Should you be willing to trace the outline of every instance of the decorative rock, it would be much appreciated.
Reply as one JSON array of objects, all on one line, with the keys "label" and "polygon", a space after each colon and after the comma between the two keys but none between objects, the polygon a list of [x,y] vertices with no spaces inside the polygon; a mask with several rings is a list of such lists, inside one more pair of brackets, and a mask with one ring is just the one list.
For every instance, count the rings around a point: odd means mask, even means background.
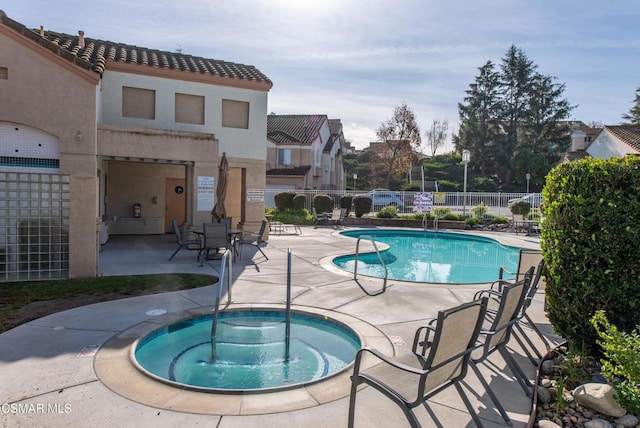
[{"label": "decorative rock", "polygon": [[545,388],[540,386],[537,387],[537,392],[538,402],[541,404],[545,404],[550,402],[551,400],[551,395],[549,391]]},{"label": "decorative rock", "polygon": [[621,425],[626,428],[628,428],[635,427],[639,422],[638,418],[636,416],[629,414],[627,414],[615,420],[615,424]]},{"label": "decorative rock", "polygon": [[541,428],[561,428],[561,426],[549,420],[539,420],[538,423],[538,427]]},{"label": "decorative rock", "polygon": [[613,426],[608,421],[601,419],[596,419],[589,421],[584,424],[584,428],[613,428]]},{"label": "decorative rock", "polygon": [[552,384],[551,380],[546,378],[543,378],[540,382],[540,386],[541,386],[545,388],[549,388]]},{"label": "decorative rock", "polygon": [[542,362],[541,366],[541,370],[542,374],[546,375],[550,375],[553,373],[554,361],[552,360],[546,360]]},{"label": "decorative rock", "polygon": [[616,402],[614,397],[617,393],[611,385],[595,383],[587,383],[576,388],[573,392],[573,396],[577,403],[609,416],[618,417],[622,416],[627,412]]}]

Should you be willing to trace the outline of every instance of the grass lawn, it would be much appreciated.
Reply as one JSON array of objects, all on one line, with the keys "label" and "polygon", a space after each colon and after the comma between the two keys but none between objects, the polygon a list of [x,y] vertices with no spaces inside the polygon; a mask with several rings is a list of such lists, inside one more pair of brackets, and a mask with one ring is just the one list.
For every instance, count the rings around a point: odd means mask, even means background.
[{"label": "grass lawn", "polygon": [[0,333],[26,322],[57,312],[89,304],[129,297],[201,287],[217,282],[217,278],[208,275],[190,274],[158,274],[154,275],[115,276],[48,281],[0,283]]}]

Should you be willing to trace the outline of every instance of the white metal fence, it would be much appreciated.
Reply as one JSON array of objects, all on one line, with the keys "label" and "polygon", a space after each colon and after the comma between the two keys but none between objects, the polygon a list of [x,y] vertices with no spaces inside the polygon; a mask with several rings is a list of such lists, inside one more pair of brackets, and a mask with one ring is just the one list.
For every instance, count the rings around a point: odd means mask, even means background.
[{"label": "white metal fence", "polygon": [[[511,213],[508,206],[510,200],[525,197],[526,193],[511,192],[507,193],[473,192],[466,192],[466,202],[464,192],[434,192],[434,208],[441,207],[450,208],[454,214],[470,214],[472,209],[476,206],[483,204],[488,207],[487,215],[511,217]],[[316,195],[323,194],[331,196],[334,202],[334,207],[340,208],[340,198],[344,195],[358,196],[363,195],[368,195],[368,192],[358,191],[305,190],[265,189],[265,207],[275,208],[275,194],[282,192],[291,192],[306,195],[305,208],[311,211],[313,199]],[[392,192],[402,201],[397,206],[399,214],[410,214],[414,212],[414,203],[415,195],[420,192],[398,191]],[[380,209],[383,205],[373,207],[374,212]]]}]

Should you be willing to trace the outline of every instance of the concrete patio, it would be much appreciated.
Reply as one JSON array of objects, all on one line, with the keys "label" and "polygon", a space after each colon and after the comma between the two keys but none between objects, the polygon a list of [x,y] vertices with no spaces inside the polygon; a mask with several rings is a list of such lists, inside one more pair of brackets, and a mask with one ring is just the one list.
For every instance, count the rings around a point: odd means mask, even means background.
[{"label": "concrete patio", "polygon": [[[108,426],[163,427],[208,425],[221,428],[242,427],[324,427],[347,426],[349,371],[334,379],[290,391],[235,396],[192,392],[185,396],[183,391],[152,381],[127,364],[128,346],[143,330],[179,316],[210,311],[213,304],[216,284],[201,288],[132,298],[95,304],[51,315],[20,326],[0,335],[0,427],[25,426]],[[475,292],[487,285],[439,285],[410,283],[390,280],[386,293],[375,297],[367,296],[349,274],[328,266],[332,256],[354,252],[356,240],[339,235],[339,231],[328,227],[302,227],[302,234],[271,236],[265,251],[270,260],[262,258],[251,248],[244,248],[243,260],[233,263],[232,305],[282,305],[286,295],[287,251],[292,249],[292,302],[296,307],[330,311],[358,323],[368,337],[367,343],[394,355],[409,352],[414,330],[437,315],[437,311],[470,300]],[[113,275],[182,272],[217,274],[211,266],[199,267],[194,251],[181,250],[170,263],[166,261],[176,248],[173,235],[140,237],[132,236],[113,236],[100,253],[100,275]],[[505,362],[496,354],[481,368],[516,426],[526,426],[532,404],[506,367]],[[396,427],[408,425],[401,411],[370,387],[358,393],[356,427]],[[423,426],[463,427],[474,426],[470,416],[452,387],[428,403],[437,419],[435,423],[423,407],[416,411]],[[506,426],[474,374],[470,371],[465,381],[473,405],[487,427]],[[485,234],[507,244],[525,248],[540,248],[536,238],[503,233]],[[551,331],[543,311],[544,294],[540,291],[528,312],[543,331]],[[536,370],[514,342],[513,348],[517,360],[533,380]],[[362,286],[371,290],[379,289],[383,281],[376,279],[360,279]],[[166,311],[164,318],[155,315],[158,309]]]}]

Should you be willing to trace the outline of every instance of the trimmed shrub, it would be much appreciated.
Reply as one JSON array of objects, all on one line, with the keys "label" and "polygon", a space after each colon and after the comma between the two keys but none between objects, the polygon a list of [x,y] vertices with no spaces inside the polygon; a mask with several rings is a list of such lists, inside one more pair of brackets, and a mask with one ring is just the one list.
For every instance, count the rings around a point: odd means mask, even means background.
[{"label": "trimmed shrub", "polygon": [[586,159],[560,164],[548,174],[543,192],[545,221],[541,223],[541,246],[547,270],[546,291],[548,317],[556,332],[564,337],[572,346],[583,347],[591,355],[598,356],[597,335],[589,320],[598,309],[606,311],[609,321],[622,331],[631,332],[640,321],[640,233],[640,157],[628,156],[622,159]]},{"label": "trimmed shrub", "polygon": [[393,206],[386,206],[381,209],[376,213],[376,217],[379,218],[396,218],[398,212],[397,207]]},{"label": "trimmed shrub", "polygon": [[372,199],[367,196],[357,196],[353,198],[353,205],[356,218],[361,218],[365,214],[370,213],[372,208]]},{"label": "trimmed shrub", "polygon": [[293,200],[297,193],[288,191],[283,191],[285,192],[280,192],[274,195],[274,201],[278,211],[283,212],[287,210],[293,210]]},{"label": "trimmed shrub", "polygon": [[351,211],[353,202],[353,197],[350,195],[343,195],[340,199],[340,208],[348,210],[346,212],[346,216],[348,216]]},{"label": "trimmed shrub", "polygon": [[473,216],[480,219],[483,219],[489,209],[484,203],[480,203],[480,204],[474,207],[471,211]]},{"label": "trimmed shrub", "polygon": [[469,218],[465,219],[465,223],[471,226],[478,225],[480,225],[484,223],[483,219],[479,217],[471,217],[473,218]]},{"label": "trimmed shrub", "polygon": [[496,224],[507,224],[508,222],[508,221],[507,217],[503,216],[496,216],[492,218],[492,222]]},{"label": "trimmed shrub", "polygon": [[522,199],[521,199],[514,201],[509,207],[512,214],[517,215],[522,215],[523,217],[528,215],[531,209],[531,207],[530,202]]},{"label": "trimmed shrub", "polygon": [[432,213],[435,217],[439,218],[443,218],[447,216],[447,215],[451,215],[452,213],[451,209],[447,207],[437,207],[432,209]]},{"label": "trimmed shrub", "polygon": [[314,197],[313,202],[313,206],[317,214],[331,212],[333,208],[333,199],[329,195],[323,194],[319,194]]},{"label": "trimmed shrub", "polygon": [[293,209],[297,211],[299,211],[305,209],[306,201],[306,195],[302,194],[297,194],[293,199]]}]

